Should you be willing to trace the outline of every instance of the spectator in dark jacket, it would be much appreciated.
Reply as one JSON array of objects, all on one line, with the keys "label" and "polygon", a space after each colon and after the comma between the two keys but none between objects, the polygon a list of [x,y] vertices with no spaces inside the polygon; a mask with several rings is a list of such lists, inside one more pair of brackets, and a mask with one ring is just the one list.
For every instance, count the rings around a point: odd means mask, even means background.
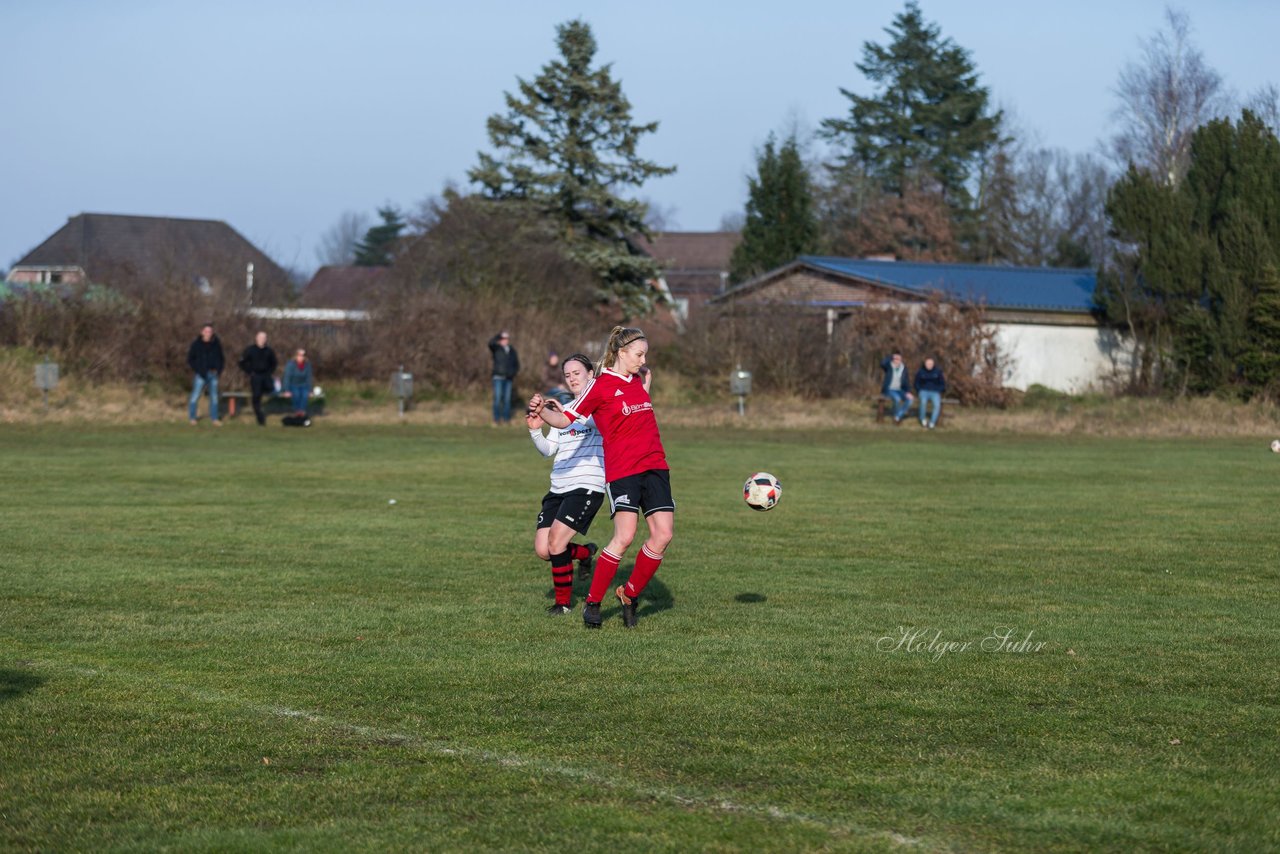
[{"label": "spectator in dark jacket", "polygon": [[282,384],[291,398],[295,415],[305,416],[314,378],[311,363],[307,360],[305,349],[299,348],[296,352],[295,357],[288,362],[285,367]]},{"label": "spectator in dark jacket", "polygon": [[278,366],[277,358],[273,349],[267,345],[267,333],[260,331],[256,334],[254,344],[245,349],[238,365],[249,377],[253,410],[259,426],[265,425],[266,420],[262,405],[262,396],[274,393],[274,382],[273,375]]},{"label": "spectator in dark jacket", "polygon": [[192,425],[197,425],[197,409],[199,400],[207,387],[209,398],[209,410],[212,423],[217,426],[222,426],[219,416],[218,381],[224,366],[224,355],[220,341],[214,332],[213,323],[206,323],[202,328],[200,334],[190,346],[187,357],[187,363],[194,375],[193,389],[189,401],[189,420]]},{"label": "spectator in dark jacket", "polygon": [[503,331],[491,338],[488,345],[492,355],[493,405],[494,425],[511,422],[511,414],[512,381],[519,372],[519,360],[515,348],[511,346],[509,332]]},{"label": "spectator in dark jacket", "polygon": [[[915,378],[915,387],[919,400],[919,413],[921,426],[934,429],[941,412],[942,396],[946,388],[945,378],[941,369],[937,367],[934,359],[930,357],[925,359],[923,365],[917,372]],[[927,418],[926,413],[930,403],[934,404],[932,418]]]},{"label": "spectator in dark jacket", "polygon": [[884,373],[881,394],[893,402],[893,416],[895,423],[900,423],[908,410],[914,397],[910,387],[910,374],[900,352],[895,352],[881,362]]}]

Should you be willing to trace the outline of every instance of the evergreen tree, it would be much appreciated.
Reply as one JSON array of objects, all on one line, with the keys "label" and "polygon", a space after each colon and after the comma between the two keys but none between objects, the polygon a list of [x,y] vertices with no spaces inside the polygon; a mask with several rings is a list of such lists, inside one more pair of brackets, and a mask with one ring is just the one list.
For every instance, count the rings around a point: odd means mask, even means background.
[{"label": "evergreen tree", "polygon": [[971,207],[970,180],[982,154],[998,142],[1001,113],[988,113],[988,90],[979,84],[978,75],[967,51],[941,36],[940,28],[925,20],[917,4],[911,0],[886,31],[891,40],[887,46],[866,42],[858,68],[879,90],[869,98],[841,89],[851,103],[849,118],[823,120],[822,136],[847,146],[841,161],[879,179],[885,191],[901,196],[924,182],[935,182],[944,200],[960,216]]},{"label": "evergreen tree", "polygon": [[794,132],[779,146],[771,134],[757,160],[757,175],[749,179],[749,193],[741,242],[735,249],[730,262],[731,280],[739,282],[765,271],[780,266],[816,249],[819,235],[811,178],[800,153]]},{"label": "evergreen tree", "polygon": [[1022,263],[1024,259],[1019,239],[1026,216],[1019,203],[1019,183],[1015,168],[1014,155],[1008,140],[992,147],[988,157],[984,158],[978,202],[979,222],[971,254],[972,259],[983,263]]},{"label": "evergreen tree", "polygon": [[370,227],[361,241],[356,245],[354,264],[358,266],[372,267],[379,266],[390,266],[393,261],[397,242],[401,233],[407,224],[402,220],[399,211],[391,205],[377,210],[382,219],[382,224]]},{"label": "evergreen tree", "polygon": [[1267,265],[1262,271],[1258,284],[1258,290],[1248,318],[1249,339],[1247,348],[1241,359],[1242,376],[1245,382],[1251,387],[1261,391],[1274,401],[1280,396],[1280,273],[1275,265]]},{"label": "evergreen tree", "polygon": [[1133,247],[1133,252],[1121,253],[1099,272],[1095,300],[1106,316],[1129,331],[1135,346],[1135,357],[1130,386],[1135,391],[1159,390],[1166,382],[1166,370],[1171,359],[1173,314],[1192,299],[1199,286],[1197,277],[1203,263],[1200,247],[1188,239],[1191,215],[1185,200],[1171,187],[1158,183],[1149,173],[1133,167],[1110,188],[1106,209],[1114,237],[1123,245]]},{"label": "evergreen tree", "polygon": [[641,138],[657,130],[657,123],[633,125],[630,104],[608,66],[592,67],[597,45],[589,25],[579,19],[557,26],[557,47],[561,58],[548,63],[533,81],[519,80],[519,95],[506,93],[507,113],[491,115],[486,126],[495,154],[479,153],[479,164],[467,173],[490,199],[528,202],[557,223],[564,249],[576,260],[589,266],[600,280],[603,297],[622,306],[628,314],[647,312],[656,294],[649,282],[659,274],[655,261],[635,249],[630,239],[637,234],[647,234],[644,203],[616,195],[617,191],[676,171],[641,158],[636,151]]},{"label": "evergreen tree", "polygon": [[[1135,249],[1129,261],[1135,276],[1127,277],[1104,271],[1099,278],[1098,301],[1109,317],[1128,323],[1144,352],[1144,362],[1173,368],[1164,380],[1180,392],[1234,391],[1247,397],[1272,387],[1280,339],[1272,320],[1277,319],[1276,268],[1280,259],[1280,142],[1260,119],[1246,111],[1237,123],[1217,119],[1201,127],[1193,136],[1186,178],[1174,187],[1161,176],[1134,168],[1112,188],[1107,207],[1116,238]],[[1144,319],[1135,329],[1134,318]]]}]

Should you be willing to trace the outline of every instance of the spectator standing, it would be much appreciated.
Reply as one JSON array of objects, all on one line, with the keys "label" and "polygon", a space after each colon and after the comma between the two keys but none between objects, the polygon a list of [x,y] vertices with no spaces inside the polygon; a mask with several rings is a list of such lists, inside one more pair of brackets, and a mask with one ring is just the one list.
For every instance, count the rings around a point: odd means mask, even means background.
[{"label": "spectator standing", "polygon": [[268,335],[263,331],[258,331],[255,337],[255,343],[245,349],[239,363],[240,367],[249,377],[253,411],[259,425],[265,425],[266,419],[262,404],[263,396],[274,393],[274,381],[273,376],[278,366],[277,358],[273,349],[267,345]]},{"label": "spectator standing", "polygon": [[492,357],[493,403],[493,417],[495,425],[510,423],[511,413],[512,383],[519,371],[519,361],[517,352],[510,342],[510,334],[504,330],[493,337],[488,344]]},{"label": "spectator standing", "polygon": [[[916,373],[914,384],[919,400],[919,414],[921,426],[934,429],[941,412],[942,396],[946,388],[945,378],[941,369],[937,367],[934,357],[925,358],[923,365]],[[932,419],[926,417],[926,411],[931,402],[933,406]]]},{"label": "spectator standing", "polygon": [[311,363],[307,360],[305,349],[299,348],[296,352],[294,358],[287,363],[284,371],[283,384],[292,401],[294,413],[300,416],[306,416],[307,405],[313,383],[313,372]]},{"label": "spectator standing", "polygon": [[884,372],[881,394],[891,400],[893,405],[893,417],[895,424],[899,424],[908,410],[914,397],[910,389],[910,375],[900,352],[895,352],[881,362],[881,366]]},{"label": "spectator standing", "polygon": [[216,335],[212,323],[205,323],[201,329],[199,336],[192,342],[187,355],[187,363],[194,375],[193,389],[189,401],[189,419],[192,426],[197,424],[197,409],[200,398],[207,388],[209,397],[209,412],[212,423],[216,426],[222,426],[219,416],[218,381],[224,366],[224,355],[220,341]]}]

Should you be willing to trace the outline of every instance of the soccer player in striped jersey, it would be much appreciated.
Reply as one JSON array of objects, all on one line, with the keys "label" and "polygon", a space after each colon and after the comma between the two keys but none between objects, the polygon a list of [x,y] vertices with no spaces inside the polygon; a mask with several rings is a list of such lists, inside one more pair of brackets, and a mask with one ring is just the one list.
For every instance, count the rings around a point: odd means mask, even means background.
[{"label": "soccer player in striped jersey", "polygon": [[657,570],[674,533],[674,509],[668,466],[648,390],[653,376],[646,367],[648,342],[641,329],[617,326],[612,331],[596,377],[579,398],[563,408],[556,402],[535,394],[529,406],[552,426],[563,427],[580,418],[592,416],[603,437],[605,474],[614,527],[612,539],[599,556],[583,612],[585,627],[601,627],[600,604],[635,536],[640,512],[645,514],[649,535],[638,556],[629,580],[614,591],[620,603],[625,628],[635,628],[638,597]]},{"label": "soccer player in striped jersey", "polygon": [[[542,431],[543,419],[531,410],[525,417],[533,444],[544,457],[553,457],[550,491],[544,496],[536,527],[534,546],[539,559],[551,561],[555,600],[546,613],[553,617],[571,612],[573,573],[572,562],[577,559],[581,573],[589,572],[597,547],[593,542],[582,545],[571,542],[576,533],[586,534],[604,498],[605,481],[601,435],[590,417],[576,420],[563,429],[553,427],[545,437]],[[575,397],[586,387],[592,375],[592,363],[585,355],[575,354],[562,362],[564,383]]]}]

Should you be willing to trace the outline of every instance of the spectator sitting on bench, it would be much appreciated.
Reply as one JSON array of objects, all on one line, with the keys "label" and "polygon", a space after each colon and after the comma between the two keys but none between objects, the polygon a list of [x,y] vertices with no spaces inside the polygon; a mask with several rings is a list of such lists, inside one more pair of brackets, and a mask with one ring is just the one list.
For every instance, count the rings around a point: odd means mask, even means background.
[{"label": "spectator sitting on bench", "polygon": [[884,380],[882,384],[881,394],[893,402],[893,417],[895,424],[899,424],[909,409],[914,396],[910,390],[910,375],[900,352],[896,351],[882,361],[881,366],[884,371]]},{"label": "spectator sitting on bench", "polygon": [[291,398],[294,415],[306,416],[308,401],[313,383],[313,376],[312,365],[306,358],[305,349],[299,348],[296,352],[295,357],[286,364],[283,379],[283,385],[286,390],[287,395]]},{"label": "spectator sitting on bench", "polygon": [[[934,358],[928,356],[916,374],[914,383],[916,392],[919,398],[919,417],[921,426],[934,429],[941,413],[942,403],[942,396],[946,388],[945,378],[941,369],[937,366]],[[928,420],[926,413],[930,403],[934,404],[932,418]]]}]

